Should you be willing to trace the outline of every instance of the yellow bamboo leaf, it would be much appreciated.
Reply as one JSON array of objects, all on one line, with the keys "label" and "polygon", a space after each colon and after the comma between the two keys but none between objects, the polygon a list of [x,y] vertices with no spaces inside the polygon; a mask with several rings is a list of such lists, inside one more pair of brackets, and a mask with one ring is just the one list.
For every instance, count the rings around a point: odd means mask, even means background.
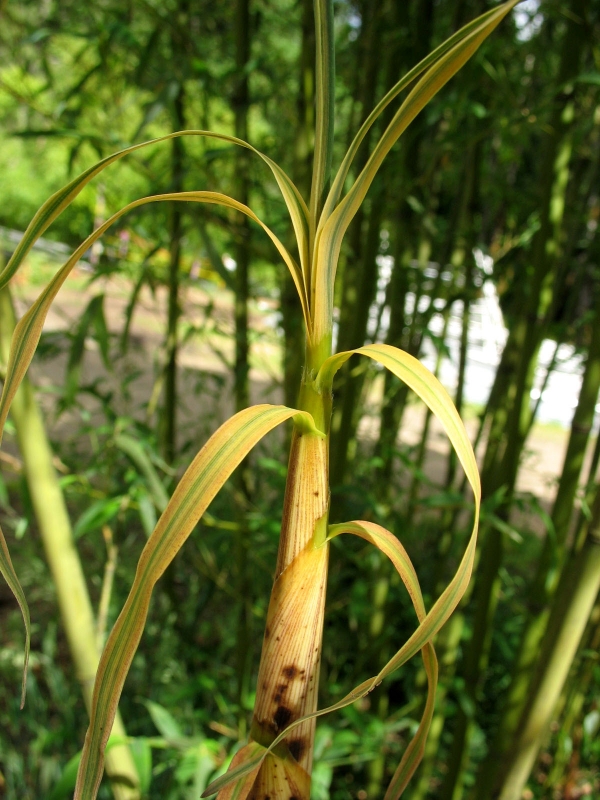
[{"label": "yellow bamboo leaf", "polygon": [[300,296],[305,318],[309,318],[303,286],[302,274],[296,263],[276,236],[254,213],[251,209],[226,195],[213,192],[183,192],[152,196],[139,199],[129,204],[112,216],[88,236],[59,270],[37,299],[16,325],[11,344],[3,390],[0,399],[0,443],[11,403],[35,353],[49,309],[59,290],[79,260],[94,242],[101,236],[121,217],[129,211],[144,204],[165,201],[186,201],[221,205],[240,211],[259,224],[271,238],[290,270]]},{"label": "yellow bamboo leaf", "polygon": [[498,15],[499,8],[492,8],[464,26],[425,57],[386,93],[363,123],[353,140],[335,176],[325,204],[320,222],[320,228],[336,207],[342,195],[348,174],[357,152],[367,133],[388,105],[424,71],[438,61],[440,57],[471,33],[485,25],[490,19]]},{"label": "yellow bamboo leaf", "polygon": [[[412,600],[418,620],[421,624],[427,616],[417,575],[406,551],[398,539],[392,533],[375,523],[364,521],[354,521],[330,526],[329,531],[329,540],[342,533],[351,533],[360,537],[374,545],[392,561]],[[437,686],[438,670],[437,658],[432,644],[429,640],[423,647],[421,652],[428,681],[428,694],[422,718],[418,728],[402,757],[386,793],[384,800],[397,800],[403,792],[422,759],[435,705],[435,694]]]},{"label": "yellow bamboo leaf", "polygon": [[[448,50],[442,51],[440,56],[433,62],[402,104],[375,147],[365,166],[342,201],[324,217],[315,237],[312,256],[309,303],[311,308],[313,333],[315,341],[320,341],[330,328],[333,300],[333,288],[341,244],[350,222],[354,217],[386,155],[403,132],[429,101],[468,60],[519,0],[509,0],[462,30],[463,35],[452,37],[459,40]],[[336,191],[342,191],[338,184]]]},{"label": "yellow bamboo leaf", "polygon": [[268,432],[292,416],[317,434],[310,414],[285,407],[263,404],[243,410],[224,423],[210,438],[186,470],[141,554],[132,587],[124,606],[109,636],[101,657],[95,681],[89,725],[85,740],[75,791],[75,800],[95,800],[103,771],[104,752],[125,679],[142,635],[154,586],[173,559],[216,494],[234,470],[257,442]]},{"label": "yellow bamboo leaf", "polygon": [[173,133],[128,147],[103,159],[82,173],[50,197],[40,208],[30,223],[7,265],[0,273],[0,289],[7,285],[36,241],[71,203],[92,179],[106,168],[127,155],[151,145],[160,143],[182,136],[197,136],[219,140],[245,148],[257,155],[269,166],[279,187],[291,217],[299,249],[300,262],[303,267],[308,263],[308,209],[298,189],[284,171],[271,159],[243,140],[233,136],[202,130],[187,130]]}]

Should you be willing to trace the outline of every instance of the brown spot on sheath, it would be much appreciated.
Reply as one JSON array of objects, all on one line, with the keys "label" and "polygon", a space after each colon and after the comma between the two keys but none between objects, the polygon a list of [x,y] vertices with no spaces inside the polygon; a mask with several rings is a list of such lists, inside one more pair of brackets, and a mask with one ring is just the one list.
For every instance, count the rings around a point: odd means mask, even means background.
[{"label": "brown spot on sheath", "polygon": [[277,690],[274,696],[274,700],[276,703],[280,703],[288,687],[288,684],[281,684],[277,686]]},{"label": "brown spot on sheath", "polygon": [[290,679],[294,679],[298,673],[298,668],[294,665],[289,665],[284,667],[282,671],[286,678]]},{"label": "brown spot on sheath", "polygon": [[292,711],[285,706],[279,705],[273,717],[274,722],[277,727],[277,730],[282,730],[287,725],[290,720],[292,716]]},{"label": "brown spot on sheath", "polygon": [[265,631],[265,639],[268,639],[270,636],[270,630],[269,626],[266,626]]},{"label": "brown spot on sheath", "polygon": [[297,762],[299,761],[305,749],[305,742],[301,739],[297,739],[290,742],[288,746],[291,754]]},{"label": "brown spot on sheath", "polygon": [[315,491],[314,494],[315,497],[318,497],[319,495],[319,491]]}]

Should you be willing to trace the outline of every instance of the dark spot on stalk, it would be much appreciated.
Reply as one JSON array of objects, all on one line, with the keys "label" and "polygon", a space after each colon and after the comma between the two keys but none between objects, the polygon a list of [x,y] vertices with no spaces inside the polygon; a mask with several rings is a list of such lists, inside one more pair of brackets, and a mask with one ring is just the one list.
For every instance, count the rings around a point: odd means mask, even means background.
[{"label": "dark spot on stalk", "polygon": [[288,684],[281,684],[276,687],[277,689],[275,696],[274,694],[274,699],[276,703],[279,703],[281,700],[288,687]]},{"label": "dark spot on stalk", "polygon": [[294,679],[298,673],[298,668],[294,665],[289,665],[284,667],[282,671],[286,678],[290,679]]},{"label": "dark spot on stalk", "polygon": [[280,705],[277,709],[273,717],[273,719],[276,725],[278,730],[282,730],[287,725],[290,720],[292,716],[292,711],[288,708],[286,706]]},{"label": "dark spot on stalk", "polygon": [[302,755],[305,750],[305,742],[301,739],[297,739],[290,742],[288,746],[291,754],[298,762]]},{"label": "dark spot on stalk", "polygon": [[299,799],[295,796],[294,795],[290,796],[289,800],[297,800]]},{"label": "dark spot on stalk", "polygon": [[315,497],[318,497],[319,495],[319,491],[315,491],[314,494]]},{"label": "dark spot on stalk", "polygon": [[267,626],[266,625],[265,632],[265,639],[268,639],[270,636],[270,628]]}]

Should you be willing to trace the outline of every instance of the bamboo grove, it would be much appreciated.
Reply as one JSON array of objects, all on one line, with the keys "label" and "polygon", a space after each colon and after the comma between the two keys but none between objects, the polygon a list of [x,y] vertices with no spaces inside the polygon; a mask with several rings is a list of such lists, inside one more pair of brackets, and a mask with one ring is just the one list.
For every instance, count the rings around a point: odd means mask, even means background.
[{"label": "bamboo grove", "polygon": [[[1,569],[11,589],[1,590],[0,796],[11,798],[191,798],[309,799],[507,800],[593,796],[599,793],[600,496],[598,492],[600,357],[598,248],[600,121],[599,4],[594,0],[494,5],[481,2],[329,2],[325,0],[141,3],[9,3],[0,4],[0,187],[0,360],[4,437],[0,469]],[[562,368],[564,347],[576,350],[582,380],[553,467],[555,485],[527,493],[521,487],[542,402]],[[482,404],[469,402],[469,375],[482,298],[493,284],[506,330]],[[135,317],[154,296],[162,308],[148,391],[135,407]],[[189,341],[228,341],[221,371],[200,370],[194,390],[182,363]],[[54,300],[76,280],[83,290],[70,329],[42,332]],[[99,374],[121,380],[120,397],[84,375],[92,350]],[[112,280],[127,288],[116,324],[103,293]],[[46,363],[61,368],[48,396],[35,390]],[[17,687],[23,649],[22,619],[31,653],[21,701]],[[265,391],[258,354],[266,350],[272,385]],[[278,313],[275,332],[261,321],[261,304]],[[455,369],[449,396],[438,381],[451,360]],[[26,232],[15,247],[7,243],[12,230]]]}]

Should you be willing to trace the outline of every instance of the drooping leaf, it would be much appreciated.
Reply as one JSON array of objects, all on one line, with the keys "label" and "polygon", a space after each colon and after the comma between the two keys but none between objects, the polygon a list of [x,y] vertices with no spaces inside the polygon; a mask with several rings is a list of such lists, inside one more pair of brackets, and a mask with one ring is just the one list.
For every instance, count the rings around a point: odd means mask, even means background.
[{"label": "drooping leaf", "polygon": [[0,441],[10,405],[31,361],[40,338],[44,322],[53,300],[66,279],[85,251],[112,225],[127,212],[142,205],[165,200],[178,201],[186,201],[217,204],[232,208],[245,214],[263,227],[276,246],[290,270],[300,294],[306,318],[308,319],[308,311],[303,293],[303,280],[300,270],[281,242],[269,228],[246,206],[225,195],[213,192],[185,192],[181,193],[170,193],[143,198],[130,203],[107,220],[98,228],[77,248],[69,259],[59,270],[34,303],[18,322],[13,335],[2,395],[0,399]]},{"label": "drooping leaf", "polygon": [[[363,521],[356,521],[330,526],[328,540],[342,533],[351,533],[360,537],[373,544],[392,561],[412,600],[420,624],[426,618],[426,611],[417,575],[406,551],[398,539],[390,532],[375,523]],[[421,652],[428,681],[428,694],[422,718],[418,728],[406,750],[387,790],[384,800],[397,800],[403,792],[423,757],[426,741],[434,711],[438,672],[437,658],[432,643],[427,641]]]},{"label": "drooping leaf", "polygon": [[479,499],[481,491],[479,475],[474,454],[463,423],[448,393],[439,381],[419,360],[398,348],[384,344],[370,344],[352,351],[344,351],[331,356],[323,365],[316,380],[317,388],[331,386],[333,377],[340,367],[354,354],[365,355],[381,364],[396,375],[401,380],[418,396],[423,400],[442,424],[455,450],[473,490],[478,508]]},{"label": "drooping leaf", "polygon": [[141,638],[154,586],[177,553],[216,494],[234,470],[257,442],[268,432],[292,416],[310,431],[317,432],[310,414],[285,407],[264,404],[243,410],[227,421],[213,434],[185,472],[140,557],[133,584],[123,608],[109,636],[100,660],[95,682],[88,730],[86,735],[74,800],[94,800],[102,777],[105,748],[125,679]]},{"label": "drooping leaf", "polygon": [[0,571],[14,595],[20,608],[24,623],[26,635],[23,672],[21,700],[21,708],[24,707],[26,691],[27,670],[29,660],[31,629],[29,608],[22,588],[15,571],[11,559],[2,530],[0,529]]},{"label": "drooping leaf", "polygon": [[164,142],[180,136],[198,136],[220,140],[246,148],[260,157],[270,168],[278,185],[290,214],[298,245],[301,266],[308,261],[308,209],[297,188],[283,170],[268,157],[246,142],[236,137],[204,130],[188,130],[173,133],[128,147],[103,159],[82,173],[48,199],[37,212],[25,232],[7,265],[0,273],[0,289],[7,285],[36,241],[71,203],[92,179],[107,167],[129,154],[153,144]]},{"label": "drooping leaf", "polygon": [[[354,354],[366,355],[382,364],[408,385],[429,407],[442,424],[456,452],[474,493],[474,524],[466,550],[454,576],[431,609],[423,618],[415,631],[377,675],[363,682],[335,704],[298,719],[289,725],[270,745],[269,752],[303,722],[339,710],[364,697],[371,691],[389,674],[400,667],[430,642],[451,615],[468,587],[475,555],[480,506],[481,487],[476,461],[467,433],[450,397],[437,378],[415,358],[397,348],[386,345],[372,344],[355,350],[335,354],[324,363],[315,381],[316,391],[330,390],[333,378],[338,369]],[[237,780],[258,767],[267,754],[261,753],[239,765],[236,770],[218,779],[209,786],[204,796],[215,792],[233,780]],[[407,775],[419,753],[425,734],[423,729],[423,735],[400,766],[392,782],[390,790],[396,793],[386,796],[386,800],[397,797],[408,779]],[[405,561],[403,568],[409,576],[411,569]],[[396,556],[402,563],[402,558],[397,550]],[[385,536],[378,541],[383,544]]]}]

